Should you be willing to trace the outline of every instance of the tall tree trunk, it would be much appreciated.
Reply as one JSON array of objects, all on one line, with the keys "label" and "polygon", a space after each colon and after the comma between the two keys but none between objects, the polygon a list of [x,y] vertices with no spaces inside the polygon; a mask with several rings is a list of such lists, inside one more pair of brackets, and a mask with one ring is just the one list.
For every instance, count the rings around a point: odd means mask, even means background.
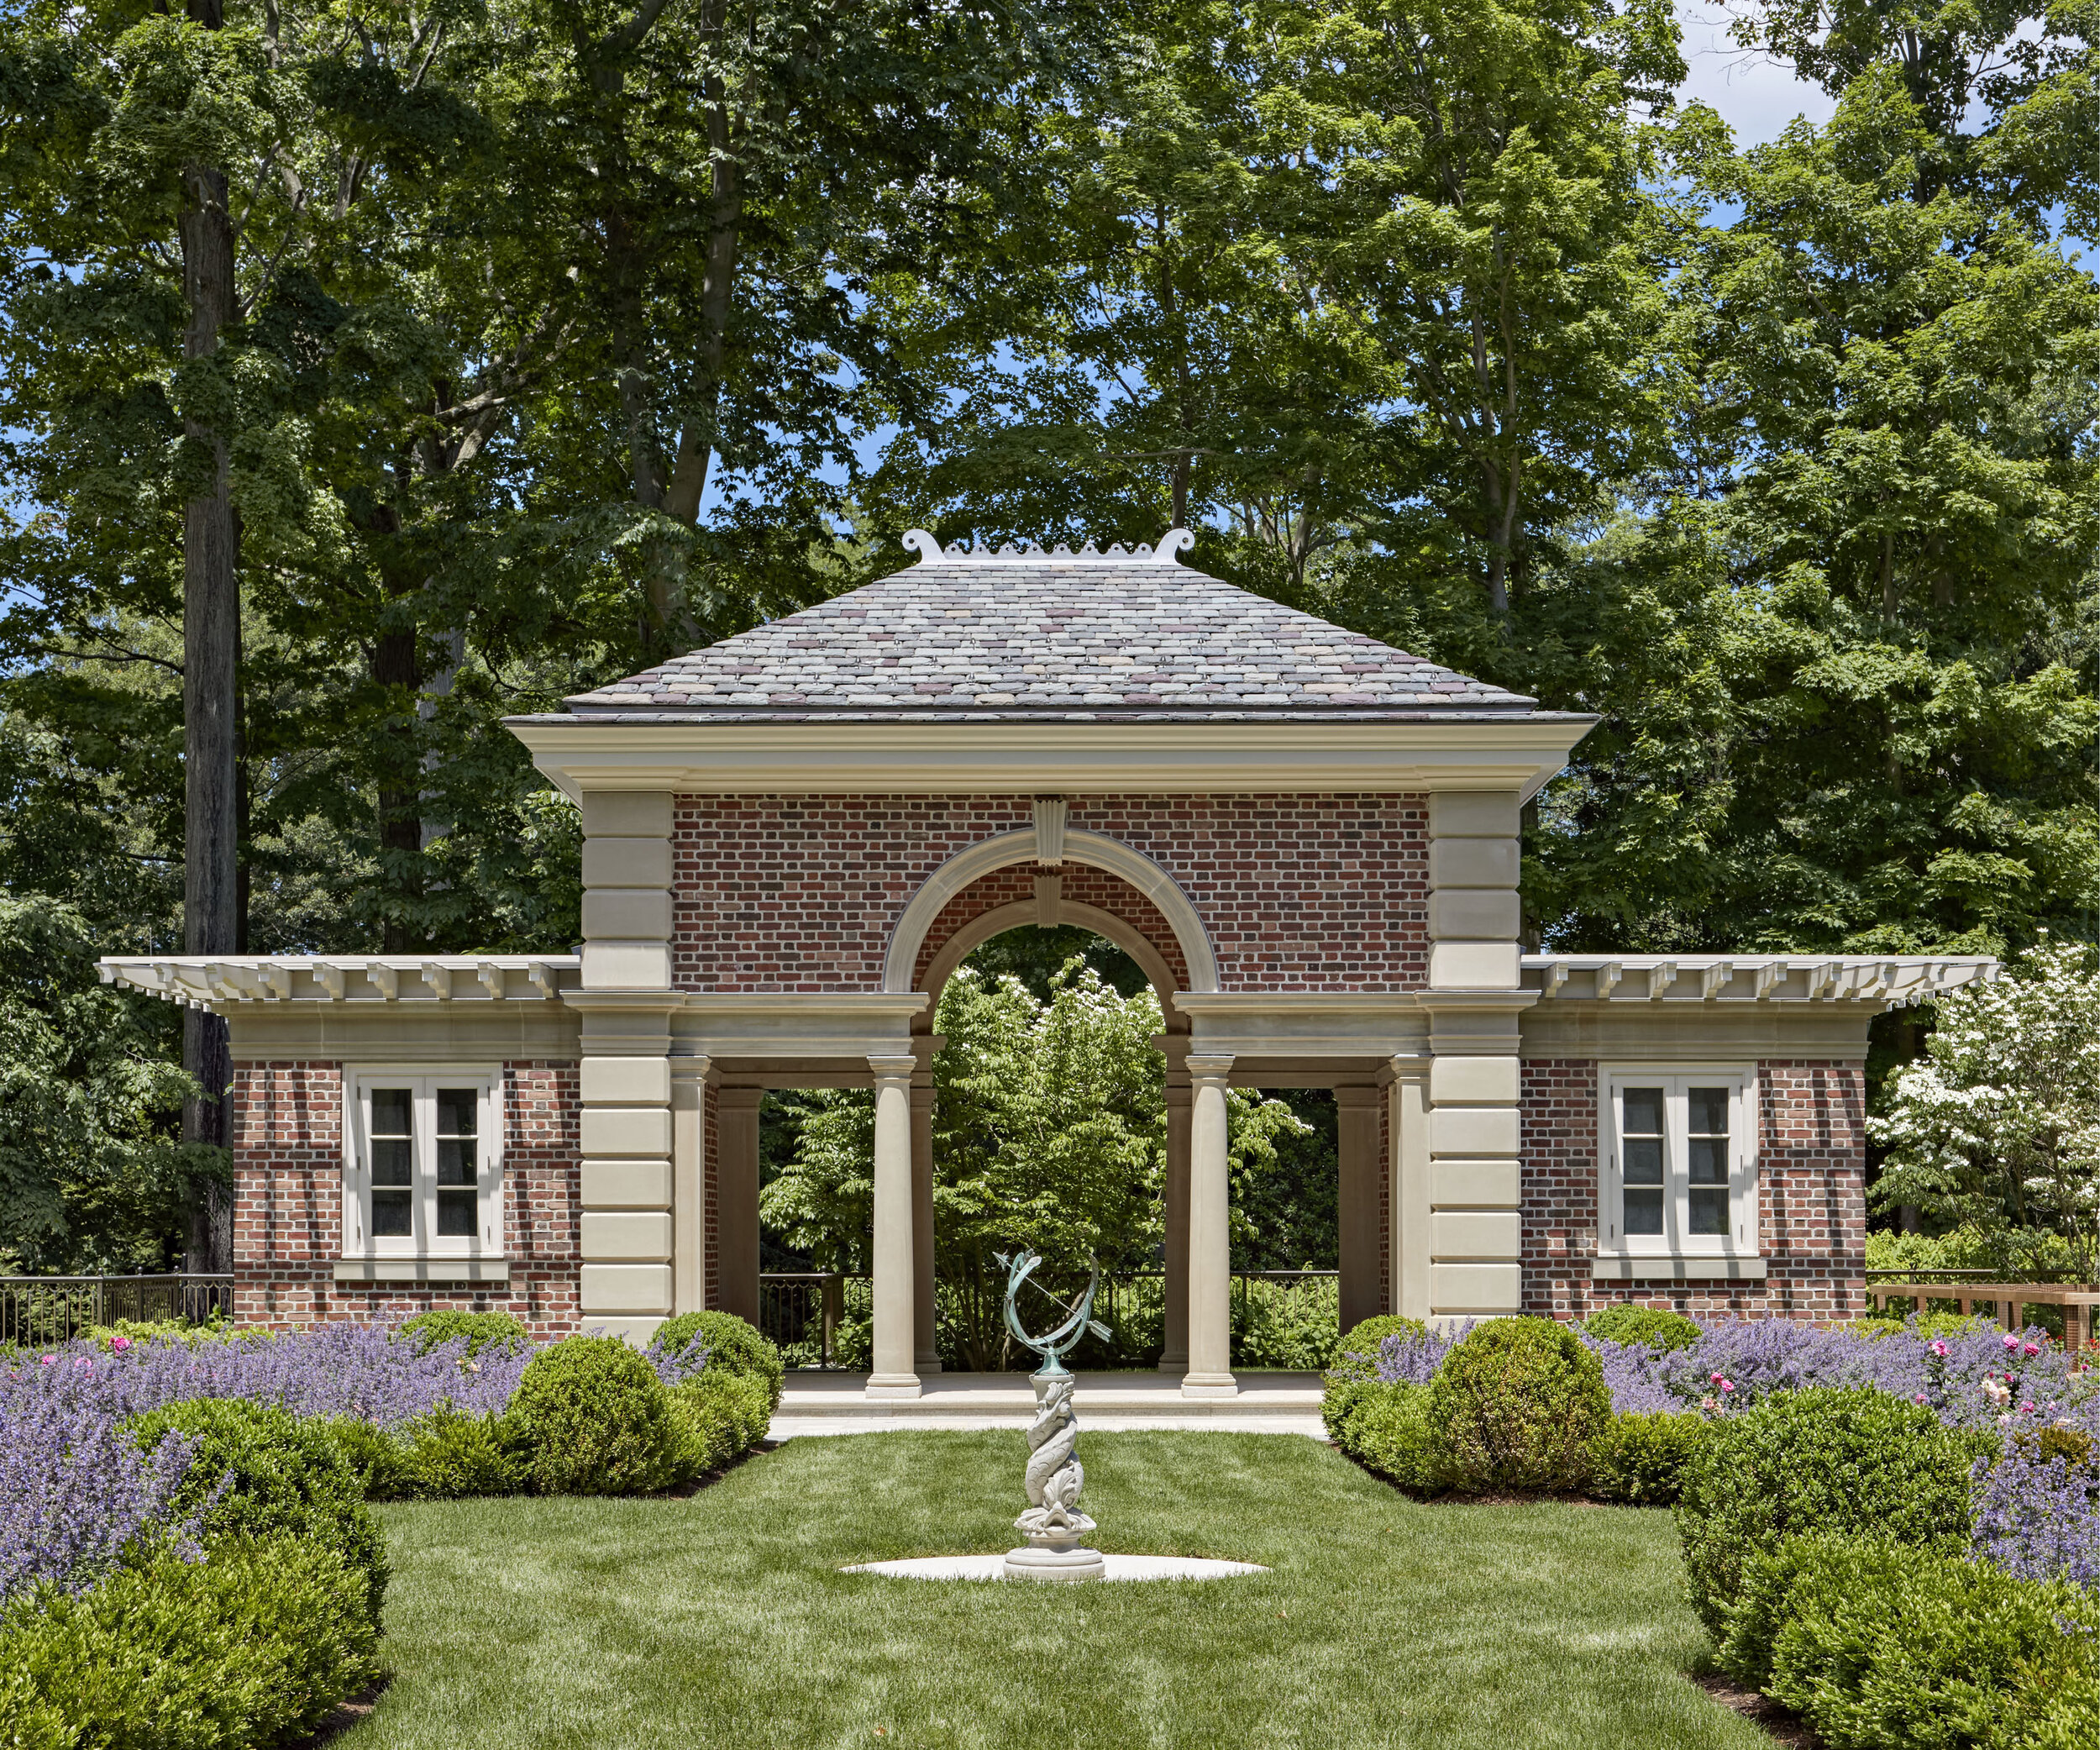
[{"label": "tall tree trunk", "polygon": [[[184,536],[185,952],[196,956],[238,953],[240,938],[237,785],[239,623],[238,528],[232,505],[227,437],[193,418],[186,420],[186,438],[207,447],[213,466],[209,488],[186,503]],[[225,176],[207,166],[191,166],[183,175],[184,202],[178,219],[186,316],[183,352],[188,360],[212,356],[235,312],[234,251]],[[223,1018],[192,1009],[185,1013],[183,1062],[202,1091],[184,1104],[184,1139],[227,1148],[232,1139],[227,1098],[233,1075],[227,1025]],[[192,1211],[189,1247],[195,1264],[212,1271],[232,1268],[231,1200],[214,1188]],[[219,0],[192,0],[189,16],[209,29],[221,27]]]}]

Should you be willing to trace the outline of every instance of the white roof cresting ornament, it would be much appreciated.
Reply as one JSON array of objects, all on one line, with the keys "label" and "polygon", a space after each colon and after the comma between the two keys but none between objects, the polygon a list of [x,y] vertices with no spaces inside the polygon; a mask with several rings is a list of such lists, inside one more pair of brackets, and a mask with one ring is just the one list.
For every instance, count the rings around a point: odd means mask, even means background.
[{"label": "white roof cresting ornament", "polygon": [[1089,539],[1077,552],[1063,544],[1047,549],[1038,543],[1006,544],[995,550],[980,544],[974,550],[958,543],[943,549],[932,533],[915,528],[904,533],[900,542],[906,549],[919,554],[921,565],[1076,562],[1119,565],[1177,565],[1176,554],[1193,549],[1195,536],[1187,528],[1171,529],[1154,547],[1141,543],[1128,549],[1117,542],[1102,551]]}]

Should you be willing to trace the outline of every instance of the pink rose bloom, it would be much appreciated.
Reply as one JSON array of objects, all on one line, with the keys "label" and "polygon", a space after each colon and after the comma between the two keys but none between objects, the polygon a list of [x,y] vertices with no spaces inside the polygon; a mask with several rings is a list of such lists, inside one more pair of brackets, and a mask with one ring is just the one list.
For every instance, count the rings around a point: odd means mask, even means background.
[{"label": "pink rose bloom", "polygon": [[1930,1346],[1935,1355],[1941,1358],[1945,1358],[1948,1352],[1946,1344],[1941,1340],[1935,1340]]},{"label": "pink rose bloom", "polygon": [[57,1358],[55,1355],[47,1353],[42,1356],[40,1364],[46,1366],[55,1365]]},{"label": "pink rose bloom", "polygon": [[1914,1394],[1914,1401],[1921,1406],[1926,1404],[1927,1401],[1926,1395],[1922,1393]]},{"label": "pink rose bloom", "polygon": [[2040,1346],[2030,1342],[2024,1344],[2022,1352],[2025,1356],[2033,1357],[2040,1354]]},{"label": "pink rose bloom", "polygon": [[113,1351],[120,1353],[126,1350],[131,1346],[131,1339],[121,1335],[112,1337],[109,1346]]},{"label": "pink rose bloom", "polygon": [[1717,1384],[1721,1382],[1723,1376],[1717,1371],[1709,1375],[1710,1382]]},{"label": "pink rose bloom", "polygon": [[1732,1383],[1724,1379],[1719,1380],[1719,1386],[1722,1392],[1726,1393],[1732,1393],[1735,1389]]},{"label": "pink rose bloom", "polygon": [[2008,1336],[2003,1338],[2003,1345],[2008,1351],[2019,1349],[2020,1344],[2020,1339],[2016,1337]]}]

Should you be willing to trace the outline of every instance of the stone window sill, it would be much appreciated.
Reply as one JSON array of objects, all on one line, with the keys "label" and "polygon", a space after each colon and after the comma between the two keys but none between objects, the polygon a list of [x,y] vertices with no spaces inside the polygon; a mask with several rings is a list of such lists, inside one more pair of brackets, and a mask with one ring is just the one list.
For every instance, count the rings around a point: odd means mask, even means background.
[{"label": "stone window sill", "polygon": [[1761,1258],[1723,1257],[1637,1257],[1621,1255],[1598,1255],[1592,1259],[1592,1280],[1604,1281],[1651,1281],[1766,1280],[1768,1264]]},{"label": "stone window sill", "polygon": [[507,1284],[510,1277],[510,1260],[498,1257],[459,1258],[418,1256],[407,1257],[339,1259],[333,1263],[333,1279],[339,1285],[459,1282]]}]

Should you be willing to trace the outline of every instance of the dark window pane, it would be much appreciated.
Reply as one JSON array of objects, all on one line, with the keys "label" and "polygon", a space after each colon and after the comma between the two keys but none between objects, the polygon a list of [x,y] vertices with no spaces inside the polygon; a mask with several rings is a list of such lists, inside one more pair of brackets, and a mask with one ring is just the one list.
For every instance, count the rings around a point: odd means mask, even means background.
[{"label": "dark window pane", "polygon": [[471,1089],[440,1089],[436,1095],[436,1127],[438,1136],[472,1138],[477,1133],[479,1090]]},{"label": "dark window pane", "polygon": [[372,1143],[372,1179],[375,1185],[408,1186],[411,1183],[411,1143],[406,1139],[381,1139]]},{"label": "dark window pane", "polygon": [[1629,1185],[1660,1185],[1663,1183],[1663,1146],[1661,1138],[1629,1139],[1623,1146],[1623,1178]]},{"label": "dark window pane", "polygon": [[410,1193],[405,1190],[375,1190],[372,1193],[372,1232],[375,1237],[412,1237],[412,1232]]},{"label": "dark window pane", "polygon": [[440,1189],[438,1194],[438,1232],[442,1237],[470,1237],[477,1232],[477,1207],[475,1194],[470,1190]]},{"label": "dark window pane", "polygon": [[474,1186],[476,1182],[476,1166],[474,1142],[470,1139],[460,1140],[441,1138],[436,1142],[437,1162],[437,1183],[441,1186]]},{"label": "dark window pane", "polygon": [[1695,1188],[1689,1191],[1688,1231],[1694,1235],[1726,1235],[1729,1231],[1729,1197],[1725,1189]]},{"label": "dark window pane", "polygon": [[371,1132],[374,1136],[406,1137],[412,1134],[411,1091],[406,1089],[374,1089],[371,1093]]},{"label": "dark window pane", "polygon": [[1727,1143],[1725,1138],[1708,1138],[1693,1137],[1688,1143],[1688,1179],[1693,1185],[1726,1185],[1729,1177]]},{"label": "dark window pane", "polygon": [[1688,1093],[1688,1132],[1694,1135],[1727,1135],[1729,1129],[1730,1090],[1723,1088],[1694,1088]]},{"label": "dark window pane", "polygon": [[1625,1232],[1630,1235],[1661,1235],[1664,1232],[1662,1193],[1661,1190],[1630,1189],[1624,1193]]},{"label": "dark window pane", "polygon": [[1660,1135],[1663,1130],[1662,1117],[1663,1093],[1661,1089],[1634,1088],[1622,1090],[1623,1119],[1622,1133],[1630,1135]]}]

